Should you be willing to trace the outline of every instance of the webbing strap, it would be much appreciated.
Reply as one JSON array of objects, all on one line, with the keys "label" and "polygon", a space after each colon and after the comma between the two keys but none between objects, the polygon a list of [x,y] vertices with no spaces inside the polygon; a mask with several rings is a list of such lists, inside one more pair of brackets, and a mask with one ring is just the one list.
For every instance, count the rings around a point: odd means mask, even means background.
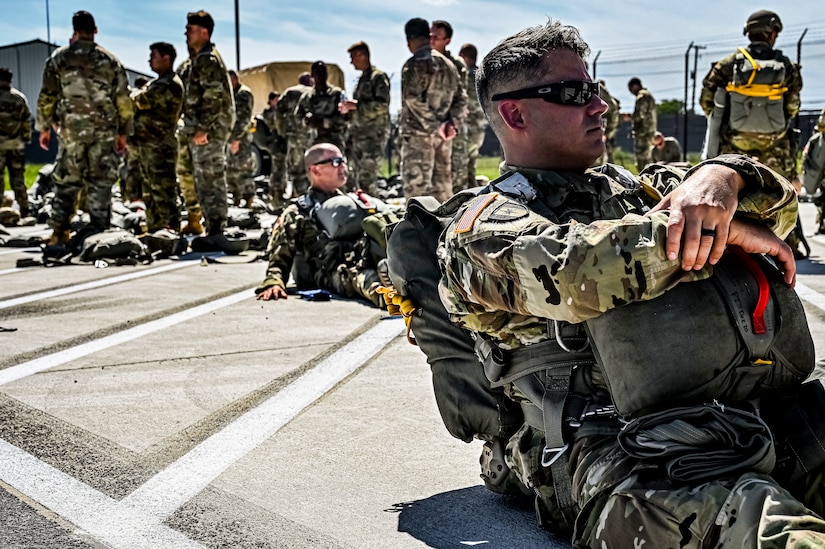
[{"label": "webbing strap", "polygon": [[767,97],[768,99],[775,100],[781,99],[788,90],[788,87],[777,84],[752,84],[755,78],[757,73],[762,67],[749,53],[746,49],[739,47],[738,51],[749,61],[753,68],[751,74],[747,83],[742,85],[736,85],[731,82],[726,85],[726,91],[732,92],[751,97]]}]

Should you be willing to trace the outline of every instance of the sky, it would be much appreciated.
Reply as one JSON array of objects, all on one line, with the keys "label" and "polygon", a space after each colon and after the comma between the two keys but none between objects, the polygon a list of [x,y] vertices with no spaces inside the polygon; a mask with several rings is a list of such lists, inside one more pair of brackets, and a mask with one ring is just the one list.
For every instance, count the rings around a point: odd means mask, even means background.
[{"label": "sky", "polygon": [[[473,43],[482,57],[500,40],[524,28],[545,23],[548,16],[579,28],[602,67],[622,57],[633,58],[665,52],[684,73],[684,53],[692,42],[699,44],[728,41],[731,51],[747,42],[741,30],[749,14],[761,8],[776,10],[785,26],[780,39],[791,42],[782,49],[795,59],[795,43],[806,27],[808,40],[825,40],[825,19],[820,0],[793,0],[772,6],[741,0],[688,0],[681,2],[638,0],[632,2],[532,0],[504,1],[482,0],[350,0],[344,3],[330,0],[239,0],[240,69],[276,61],[323,61],[337,64],[345,72],[346,90],[351,94],[359,74],[350,64],[347,48],[361,39],[370,45],[373,64],[391,76],[393,110],[399,109],[400,68],[409,56],[403,32],[404,23],[412,17],[448,20],[455,30],[450,50],[456,54],[463,43]],[[42,39],[65,45],[71,35],[71,13],[83,8],[94,14],[98,28],[97,42],[115,54],[130,69],[148,73],[148,45],[156,41],[172,42],[180,55],[186,51],[184,33],[187,12],[205,8],[217,20],[213,39],[229,68],[237,68],[234,0],[136,0],[0,0],[0,45]],[[825,108],[825,69],[807,74],[803,63],[803,109],[806,99]],[[657,81],[656,74],[638,74],[657,99],[684,98],[683,85]],[[632,109],[633,99],[626,88],[627,76],[612,80],[598,71],[621,102],[623,111]],[[714,60],[699,50],[699,80]],[[817,50],[823,57],[818,66],[825,65],[825,45]],[[720,5],[725,11],[716,14]]]}]

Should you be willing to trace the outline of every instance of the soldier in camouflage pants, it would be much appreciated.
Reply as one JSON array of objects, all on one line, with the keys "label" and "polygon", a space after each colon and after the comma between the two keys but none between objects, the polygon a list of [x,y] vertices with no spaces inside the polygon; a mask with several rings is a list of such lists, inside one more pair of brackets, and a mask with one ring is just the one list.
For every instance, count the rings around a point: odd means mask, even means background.
[{"label": "soldier in camouflage pants", "polygon": [[475,77],[477,69],[477,48],[472,44],[463,44],[459,54],[467,66],[468,74],[467,78],[468,114],[466,121],[467,137],[467,163],[466,182],[462,184],[462,175],[457,173],[453,183],[456,190],[463,188],[471,188],[476,186],[476,164],[485,136],[486,124],[484,115],[479,102],[475,86]]},{"label": "soldier in camouflage pants", "polygon": [[[658,207],[637,182],[612,165],[589,169],[604,151],[600,119],[607,107],[598,97],[584,62],[590,49],[575,29],[551,20],[545,26],[529,28],[500,42],[483,60],[478,75],[479,99],[503,147],[507,174],[497,183],[502,191],[470,198],[443,231],[439,257],[443,257],[440,296],[453,319],[507,356],[524,356],[528,365],[553,363],[556,369],[545,371],[539,395],[527,395],[518,383],[504,383],[508,396],[542,410],[554,391],[564,390],[566,407],[556,420],[544,424],[546,442],[528,432],[536,422],[524,406],[527,431],[517,433],[508,444],[504,459],[528,489],[537,493],[540,523],[572,532],[573,547],[802,548],[825,546],[825,522],[798,497],[823,511],[815,496],[822,491],[821,477],[793,495],[766,473],[774,464],[750,468],[737,459],[698,481],[669,475],[666,464],[653,457],[633,457],[616,437],[623,427],[611,405],[622,386],[607,385],[602,367],[574,332],[588,341],[580,324],[633,301],[652,300],[676,284],[711,276],[709,264],[720,260],[728,243],[740,244],[746,252],[774,254],[788,284],[794,283],[796,269],[792,252],[781,239],[793,227],[796,214],[795,192],[788,182],[758,162],[739,155],[724,155],[694,168],[687,176],[665,169],[643,173],[644,181],[663,193],[676,186]],[[734,447],[739,432],[732,422],[732,441],[716,444],[720,452]],[[570,511],[567,525],[553,522],[559,515],[553,503]],[[662,344],[683,334],[656,334]],[[773,425],[767,443],[785,427]],[[566,372],[571,384],[567,391],[559,377]],[[558,355],[540,355],[547,347],[559,350]],[[525,373],[529,379],[540,374],[534,367]],[[677,444],[665,436],[659,447]],[[550,126],[559,130],[551,136],[541,129]],[[583,410],[565,419],[579,403]],[[575,371],[565,360],[579,360]],[[571,487],[568,499],[563,498],[564,486]],[[544,91],[558,86],[557,96]],[[548,101],[522,101],[526,98],[544,98]],[[664,402],[666,412],[679,413]]]},{"label": "soldier in camouflage pants", "polygon": [[150,233],[163,228],[180,231],[180,210],[178,206],[175,170],[177,159],[177,142],[175,134],[182,107],[183,97],[183,86],[180,77],[172,70],[176,52],[170,43],[158,42],[150,45],[150,67],[159,75],[143,87],[133,92],[132,97],[136,108],[134,136],[138,153],[137,163],[142,184],[142,194],[146,209],[147,228]]},{"label": "soldier in camouflage pants", "polygon": [[286,164],[287,176],[292,183],[292,197],[305,193],[308,187],[308,182],[303,163],[303,156],[306,149],[314,138],[314,130],[306,126],[297,113],[297,107],[301,97],[311,89],[313,79],[309,73],[302,73],[297,84],[286,89],[279,100],[277,108],[276,129],[281,136],[285,137],[287,141]]},{"label": "soldier in camouflage pants", "polygon": [[[206,234],[211,235],[222,233],[226,225],[227,217],[226,160],[226,144],[234,123],[235,109],[231,86],[224,62],[210,39],[214,26],[214,21],[210,14],[204,11],[188,13],[186,29],[187,44],[195,53],[191,60],[191,66],[185,86],[185,95],[183,111],[184,135],[188,137],[196,192],[206,223]],[[178,161],[186,161],[182,154]]]},{"label": "soldier in camouflage pants", "polygon": [[406,61],[402,69],[401,84],[402,109],[400,118],[401,168],[404,196],[407,198],[429,194],[442,202],[453,195],[451,161],[452,141],[465,120],[467,97],[462,87],[459,75],[451,61],[430,46],[430,27],[425,19],[415,18],[408,21],[405,26],[408,48],[413,56]]},{"label": "soldier in camouflage pants", "polygon": [[349,187],[354,189],[360,188],[373,196],[377,196],[377,181],[390,131],[390,118],[389,114],[390,92],[389,78],[384,72],[371,65],[369,47],[365,42],[358,42],[348,49],[353,67],[362,72],[351,100],[344,101],[340,110],[350,116],[348,157],[351,173]]},{"label": "soldier in camouflage pants", "polygon": [[634,77],[628,83],[628,89],[635,97],[634,111],[631,117],[633,127],[634,147],[637,168],[640,172],[647,164],[652,162],[651,150],[653,137],[657,129],[657,112],[655,99],[647,89],[643,87],[640,79]]},{"label": "soldier in camouflage pants", "polygon": [[239,82],[237,72],[229,70],[230,80],[232,85],[236,111],[235,116],[235,124],[230,135],[227,156],[227,186],[233,197],[233,202],[238,207],[243,199],[249,209],[252,205],[252,200],[255,195],[255,184],[253,179],[255,158],[251,146],[253,139],[252,130],[252,114],[254,107],[254,98],[250,89],[246,86]]},{"label": "soldier in camouflage pants", "polygon": [[[268,97],[268,107],[263,111],[261,116],[270,134],[270,139],[268,146],[271,157],[271,169],[269,183],[269,193],[271,197],[271,206],[276,209],[280,209],[283,205],[287,179],[286,166],[286,158],[287,148],[286,139],[278,132],[277,125],[277,106],[280,101],[280,94],[276,91],[271,91]],[[262,131],[261,127],[256,131]]]},{"label": "soldier in camouflage pants", "polygon": [[25,146],[31,138],[31,114],[26,97],[19,91],[11,87],[13,74],[6,68],[0,68],[0,178],[4,177],[5,170],[8,169],[10,185],[13,191],[20,210],[20,215],[24,217],[29,215],[29,208],[27,191],[25,183],[25,159],[24,152]]},{"label": "soldier in camouflage pants", "polygon": [[[115,56],[93,42],[96,28],[93,16],[84,10],[73,15],[74,32],[71,45],[57,49],[46,62],[38,104],[37,126],[40,131],[40,146],[48,151],[50,140],[50,131],[56,117],[60,135],[60,147],[53,176],[56,189],[49,225],[55,230],[49,244],[62,244],[68,241],[70,222],[75,213],[78,194],[83,188],[87,193],[87,203],[92,225],[102,230],[109,228],[111,208],[111,187],[117,179],[118,155],[125,152],[126,136],[131,132],[133,112],[125,70]],[[85,90],[86,94],[78,94],[77,90]]]}]

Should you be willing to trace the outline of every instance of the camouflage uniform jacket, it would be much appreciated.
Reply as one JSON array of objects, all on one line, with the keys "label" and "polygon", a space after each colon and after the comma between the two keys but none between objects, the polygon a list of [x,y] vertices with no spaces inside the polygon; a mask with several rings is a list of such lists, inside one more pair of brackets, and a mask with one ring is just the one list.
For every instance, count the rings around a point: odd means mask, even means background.
[{"label": "camouflage uniform jacket", "polygon": [[443,122],[449,120],[459,128],[464,122],[466,111],[467,97],[462,88],[459,75],[451,61],[428,45],[419,49],[405,63],[402,69],[401,83],[402,107],[400,122],[400,134],[405,135],[435,135]]},{"label": "camouflage uniform jacket", "polygon": [[181,113],[184,93],[183,84],[179,76],[170,71],[152,80],[142,88],[133,92],[132,97],[136,111],[134,119],[134,138],[137,143],[167,142],[174,145],[176,128]]},{"label": "camouflage uniform jacket", "polygon": [[224,62],[214,45],[210,42],[203,47],[191,60],[188,77],[184,83],[186,93],[183,110],[185,131],[191,136],[200,131],[206,132],[210,139],[224,141],[228,139],[235,120],[235,109],[231,85]]},{"label": "camouflage uniform jacket", "polygon": [[129,95],[127,76],[123,67],[115,56],[92,41],[76,40],[73,44],[56,49],[46,62],[37,107],[37,130],[48,131],[57,116],[61,139],[90,142],[98,140],[101,131],[109,132],[113,135],[128,135],[132,129],[133,105]]},{"label": "camouflage uniform jacket", "polygon": [[307,131],[303,124],[303,120],[297,117],[296,110],[301,97],[312,88],[301,84],[297,84],[286,89],[281,96],[277,106],[276,128],[279,134],[288,138],[297,134],[303,134]]},{"label": "camouflage uniform jacket", "polygon": [[370,66],[362,72],[352,97],[358,102],[357,108],[351,112],[351,133],[357,137],[361,137],[358,133],[366,133],[389,132],[390,124],[389,106],[390,102],[390,84],[389,79],[385,73],[374,66]]},{"label": "camouflage uniform jacket", "polygon": [[233,89],[233,94],[235,106],[235,122],[230,135],[229,141],[239,140],[247,144],[253,142],[253,136],[251,131],[252,125],[252,115],[254,107],[254,98],[250,89],[245,84],[239,84],[238,88]]},{"label": "camouflage uniform jacket", "polygon": [[[724,87],[733,80],[734,66],[736,62],[738,53],[733,53],[714,64],[703,80],[703,87],[699,102],[705,114],[709,116],[713,110],[714,100],[714,95],[718,87]],[[783,55],[783,61],[785,65],[785,79],[781,85],[789,89],[784,95],[784,107],[787,119],[789,120],[798,114],[801,102],[800,95],[803,84],[798,65]],[[764,42],[752,42],[746,49],[755,60],[775,58],[777,51]]]},{"label": "camouflage uniform jacket", "polygon": [[[345,137],[347,132],[349,116],[339,113],[338,106],[344,98],[343,90],[336,86],[329,84],[323,91],[314,87],[310,88],[301,96],[296,107],[297,119],[306,121],[306,115],[311,113],[314,120],[321,120],[320,125],[315,127],[319,135],[325,135]],[[342,141],[338,145],[344,145]]]},{"label": "camouflage uniform jacket", "polygon": [[[579,173],[527,170],[510,167],[526,178],[537,194],[534,201],[526,202],[495,193],[479,196],[465,204],[443,235],[439,253],[443,266],[439,295],[453,318],[470,331],[487,333],[505,349],[541,342],[548,338],[547,319],[579,323],[623,303],[654,298],[679,282],[709,277],[710,269],[686,272],[681,269],[679,261],[666,259],[664,244],[668,219],[665,211],[645,216],[654,201],[643,191],[638,180],[628,172],[611,164]],[[740,196],[738,215],[761,221],[783,237],[795,226],[797,210],[795,192],[788,182],[761,164],[740,155],[723,155],[705,162],[728,165],[741,173],[747,186]],[[652,173],[645,172],[644,181],[664,193],[677,184],[683,172],[661,167]]]},{"label": "camouflage uniform jacket", "polygon": [[477,91],[475,85],[475,77],[477,70],[477,66],[467,68],[467,82],[466,91],[468,96],[466,126],[473,127],[480,129],[485,129],[485,117],[477,95]]},{"label": "camouflage uniform jacket", "polygon": [[599,85],[599,97],[609,106],[603,117],[605,121],[605,136],[608,140],[614,138],[618,129],[620,120],[620,102],[616,98],[612,96],[604,85]]},{"label": "camouflage uniform jacket", "polygon": [[[328,275],[344,262],[346,253],[352,249],[353,244],[328,238],[314,219],[311,212],[302,207],[304,200],[300,198],[291,202],[284,210],[275,223],[267,250],[269,261],[264,281],[256,288],[256,294],[275,285],[285,288],[296,257],[301,256],[308,264],[318,285],[328,289],[333,288]],[[307,203],[320,204],[332,197],[345,194],[339,190],[330,194],[309,187]]]},{"label": "camouflage uniform jacket", "polygon": [[22,150],[31,138],[31,115],[26,96],[11,86],[2,85],[0,89],[0,150],[10,150],[17,149]]},{"label": "camouflage uniform jacket", "polygon": [[651,136],[655,133],[657,126],[657,116],[655,99],[649,91],[643,88],[637,93],[632,117],[633,131],[636,136]]},{"label": "camouflage uniform jacket", "polygon": [[664,147],[661,149],[654,147],[652,148],[651,155],[654,162],[660,162],[664,163],[673,162],[680,162],[682,159],[682,149],[677,139],[673,137],[669,136],[664,139]]}]

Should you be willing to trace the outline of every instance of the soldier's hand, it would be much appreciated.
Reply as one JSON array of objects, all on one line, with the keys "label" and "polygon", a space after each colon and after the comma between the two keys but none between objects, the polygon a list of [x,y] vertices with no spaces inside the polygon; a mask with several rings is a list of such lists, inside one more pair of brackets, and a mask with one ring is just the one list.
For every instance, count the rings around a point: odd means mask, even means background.
[{"label": "soldier's hand", "polygon": [[125,154],[126,150],[126,135],[118,135],[115,141],[115,152],[119,154]]},{"label": "soldier's hand", "polygon": [[796,262],[791,247],[766,227],[747,221],[735,219],[731,223],[727,244],[740,246],[747,253],[759,253],[769,255],[775,258],[779,266],[783,270],[785,282],[792,287],[796,284]]},{"label": "soldier's hand", "polygon": [[257,294],[256,299],[259,300],[270,300],[287,299],[288,295],[286,291],[283,287],[275,285],[268,288]]},{"label": "soldier's hand", "polygon": [[738,172],[725,166],[714,164],[709,164],[699,168],[675,190],[666,196],[652,211],[670,210],[667,233],[666,252],[669,259],[673,260],[679,257],[681,249],[681,265],[684,270],[699,270],[707,263],[716,264],[721,258],[728,240],[729,227],[738,203],[738,193],[744,186],[744,181]]},{"label": "soldier's hand", "polygon": [[438,134],[445,140],[450,140],[454,138],[457,134],[457,130],[454,124],[449,120],[447,120],[440,125],[438,129]]},{"label": "soldier's hand", "polygon": [[231,154],[235,155],[238,153],[240,146],[240,141],[238,140],[233,140],[230,144],[230,150]]},{"label": "soldier's hand", "polygon": [[204,145],[208,143],[208,135],[206,131],[199,130],[194,134],[193,138],[193,142],[197,145]]},{"label": "soldier's hand", "polygon": [[45,130],[40,133],[39,139],[39,143],[42,149],[47,150],[49,149],[51,132],[49,130]]}]

